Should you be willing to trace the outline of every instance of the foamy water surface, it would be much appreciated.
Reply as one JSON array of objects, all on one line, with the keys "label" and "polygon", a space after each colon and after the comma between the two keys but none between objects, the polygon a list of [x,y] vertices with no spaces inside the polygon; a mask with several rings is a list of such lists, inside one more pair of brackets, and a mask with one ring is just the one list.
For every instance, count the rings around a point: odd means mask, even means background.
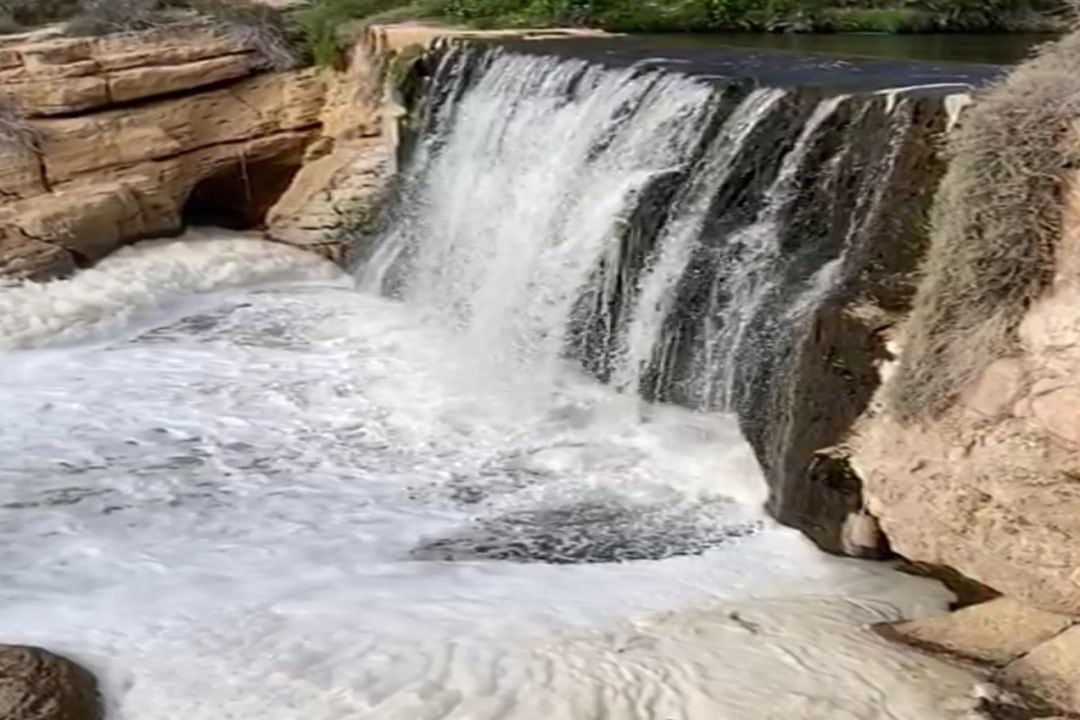
[{"label": "foamy water surface", "polygon": [[833,560],[760,514],[764,483],[731,418],[645,405],[566,370],[553,382],[493,375],[442,328],[403,305],[360,293],[330,265],[287,248],[242,238],[203,238],[131,248],[67,282],[0,289],[0,446],[0,639],[44,645],[79,659],[100,676],[113,720],[331,719],[710,720],[928,720],[970,717],[972,676],[943,663],[887,644],[866,629],[872,622],[939,611],[949,595],[935,584],[896,574],[888,566]]}]

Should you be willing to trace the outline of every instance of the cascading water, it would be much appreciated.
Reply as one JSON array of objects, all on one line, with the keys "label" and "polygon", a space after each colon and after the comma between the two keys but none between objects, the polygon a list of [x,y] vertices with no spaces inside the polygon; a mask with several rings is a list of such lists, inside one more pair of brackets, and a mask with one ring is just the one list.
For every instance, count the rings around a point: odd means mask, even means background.
[{"label": "cascading water", "polygon": [[864,172],[892,179],[908,164],[919,108],[907,102],[701,79],[647,67],[618,67],[475,47],[446,49],[428,90],[429,116],[406,173],[393,221],[358,272],[361,293],[329,264],[280,246],[229,236],[154,243],[123,251],[66,282],[0,288],[0,467],[0,639],[44,645],[76,657],[100,676],[112,720],[263,718],[270,720],[407,720],[762,719],[955,720],[971,709],[969,673],[883,644],[866,625],[943,608],[948,595],[932,583],[821,555],[797,534],[764,518],[761,472],[731,415],[646,402],[641,395],[714,411],[779,366],[795,332],[837,296],[867,250],[859,244],[897,220],[884,190],[865,192]]},{"label": "cascading water", "polygon": [[[488,371],[499,368],[549,377],[566,344],[570,311],[601,257],[608,253],[642,193],[659,177],[685,172],[709,119],[711,88],[688,78],[661,72],[610,71],[579,61],[553,62],[545,58],[503,55],[495,58],[452,110],[439,113],[412,177],[408,199],[375,262],[361,273],[361,287],[369,287],[391,274],[403,278],[395,293],[466,336]],[[448,56],[442,69],[444,82],[452,83],[474,59],[463,53]]]},{"label": "cascading water", "polygon": [[[570,358],[600,379],[650,399],[670,400],[696,409],[740,411],[753,404],[753,375],[778,372],[775,364],[790,352],[817,309],[842,280],[842,256],[852,241],[814,250],[792,278],[793,257],[807,252],[791,242],[804,215],[794,209],[815,179],[831,172],[856,172],[845,166],[855,149],[843,138],[873,108],[889,130],[903,102],[894,96],[861,96],[753,87],[734,81],[695,78],[643,66],[607,68],[575,60],[465,47],[446,50],[430,84],[435,104],[407,175],[404,197],[374,257],[359,270],[361,288],[398,296],[460,331],[487,380],[495,369],[512,368],[511,375],[550,378],[556,364]],[[861,176],[840,179],[862,192],[845,222],[872,211],[884,186],[868,170]],[[858,161],[877,170],[877,160],[859,149]]]}]

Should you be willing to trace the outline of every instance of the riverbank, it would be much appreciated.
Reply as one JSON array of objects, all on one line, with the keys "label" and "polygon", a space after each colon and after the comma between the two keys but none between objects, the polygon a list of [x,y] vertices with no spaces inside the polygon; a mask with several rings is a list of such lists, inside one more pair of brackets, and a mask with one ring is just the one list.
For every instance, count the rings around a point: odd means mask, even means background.
[{"label": "riverbank", "polygon": [[143,30],[190,20],[192,14],[209,17],[227,29],[238,28],[264,46],[279,65],[315,61],[326,66],[339,61],[361,23],[421,20],[482,29],[507,28],[582,27],[622,33],[739,34],[748,38],[883,34],[896,36],[938,33],[1066,33],[1075,23],[1075,13],[1065,0],[944,0],[679,0],[672,2],[638,2],[634,0],[332,0],[130,0],[121,8],[98,0],[8,0],[0,5],[0,34],[20,32],[50,23],[66,22],[75,34],[100,35]]}]

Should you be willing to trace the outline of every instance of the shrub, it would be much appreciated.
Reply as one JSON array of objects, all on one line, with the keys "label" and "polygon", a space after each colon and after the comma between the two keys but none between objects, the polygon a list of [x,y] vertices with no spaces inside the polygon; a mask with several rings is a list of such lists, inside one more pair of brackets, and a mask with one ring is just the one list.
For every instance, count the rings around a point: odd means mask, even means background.
[{"label": "shrub", "polygon": [[344,46],[343,30],[357,21],[368,21],[395,13],[397,17],[430,14],[435,0],[423,0],[412,3],[399,0],[318,0],[299,14],[298,21],[309,51],[317,64],[332,65],[339,63]]},{"label": "shrub", "polygon": [[215,22],[222,32],[235,38],[240,44],[253,50],[267,68],[277,70],[292,68],[298,64],[298,54],[281,12],[268,6],[243,0],[81,0],[77,14],[68,22],[67,33],[73,35],[99,35],[146,30],[196,21],[200,18],[207,18]]},{"label": "shrub", "polygon": [[223,31],[235,39],[240,45],[252,49],[268,70],[286,70],[298,66],[303,59],[302,44],[298,35],[287,22],[287,16],[280,11],[263,4],[233,0],[182,0],[187,7],[220,23]]},{"label": "shrub", "polygon": [[892,413],[904,422],[942,415],[992,361],[1018,353],[1017,330],[1030,305],[1046,290],[1053,274],[1055,247],[1061,236],[1066,172],[1080,164],[1080,153],[1070,135],[1070,125],[1080,114],[1080,36],[1079,32],[1051,45],[982,95],[964,117],[960,130],[950,139],[950,165],[937,194],[932,215],[931,243],[913,313],[906,326],[907,338],[897,374],[886,391]]},{"label": "shrub", "polygon": [[6,17],[14,25],[25,27],[32,27],[66,19],[77,13],[79,6],[79,0],[0,0],[0,16]]}]

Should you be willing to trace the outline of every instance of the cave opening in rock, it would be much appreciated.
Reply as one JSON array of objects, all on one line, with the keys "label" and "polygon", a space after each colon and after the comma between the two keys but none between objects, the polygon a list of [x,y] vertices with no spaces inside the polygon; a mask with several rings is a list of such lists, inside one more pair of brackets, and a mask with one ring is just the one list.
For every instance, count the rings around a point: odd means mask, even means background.
[{"label": "cave opening in rock", "polygon": [[236,230],[256,229],[263,226],[268,212],[288,187],[301,165],[300,153],[289,152],[266,158],[250,159],[239,153],[235,159],[198,182],[192,190],[184,207],[183,216],[186,225],[211,225]]}]

